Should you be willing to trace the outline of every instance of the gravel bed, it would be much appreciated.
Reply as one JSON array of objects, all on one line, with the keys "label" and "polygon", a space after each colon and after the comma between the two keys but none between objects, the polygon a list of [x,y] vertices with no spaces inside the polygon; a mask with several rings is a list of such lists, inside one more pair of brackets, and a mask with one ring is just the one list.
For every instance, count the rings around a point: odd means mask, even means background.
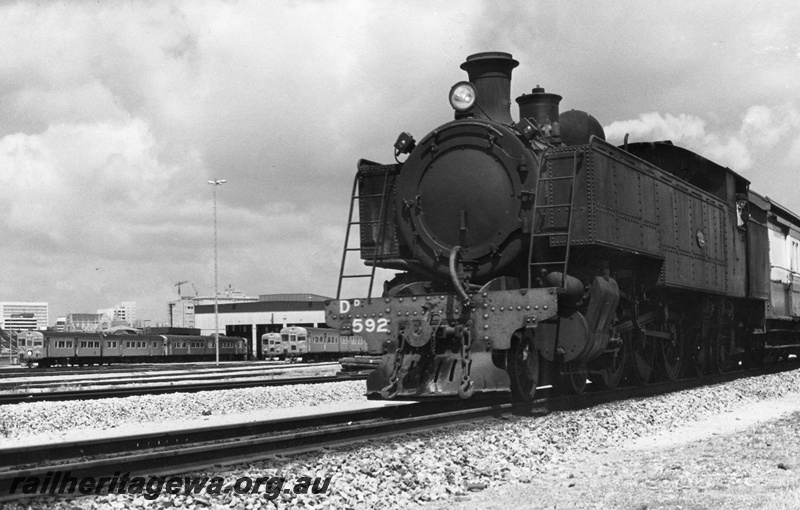
[{"label": "gravel bed", "polygon": [[785,373],[752,378],[645,399],[612,403],[585,410],[555,413],[541,417],[513,417],[455,426],[436,432],[404,436],[388,442],[374,442],[329,450],[194,473],[185,476],[223,477],[226,487],[231,487],[239,477],[286,477],[288,488],[300,477],[332,477],[327,492],[318,495],[283,493],[275,500],[266,498],[264,492],[253,494],[222,493],[218,495],[162,494],[152,502],[139,495],[109,495],[67,500],[39,499],[20,502],[16,508],[121,508],[148,506],[152,508],[297,508],[320,509],[358,508],[403,508],[423,506],[433,503],[437,508],[447,508],[448,502],[467,500],[470,492],[511,482],[525,482],[550,469],[565,458],[608,449],[637,437],[676,427],[747,403],[794,393],[800,389],[800,369]]},{"label": "gravel bed", "polygon": [[163,427],[211,415],[228,415],[301,406],[312,406],[336,402],[364,401],[365,381],[342,381],[320,384],[246,388],[240,389],[138,396],[92,400],[53,402],[35,402],[0,406],[0,448],[81,436],[87,433],[100,432],[112,429],[119,431],[127,427],[142,432],[141,424],[146,424],[149,429],[158,430],[159,426]]}]

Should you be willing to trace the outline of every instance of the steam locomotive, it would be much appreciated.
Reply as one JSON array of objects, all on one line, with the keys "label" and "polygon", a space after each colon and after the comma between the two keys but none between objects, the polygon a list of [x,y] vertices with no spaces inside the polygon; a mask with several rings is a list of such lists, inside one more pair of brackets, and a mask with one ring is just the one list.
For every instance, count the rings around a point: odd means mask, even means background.
[{"label": "steam locomotive", "polygon": [[[588,381],[601,387],[614,388],[626,377],[641,385],[658,377],[673,381],[684,373],[702,375],[799,354],[800,345],[800,217],[750,189],[749,181],[735,172],[668,141],[627,143],[619,147],[606,142],[602,125],[588,113],[575,110],[559,113],[561,97],[538,87],[517,98],[519,121],[511,120],[510,77],[518,62],[508,53],[490,52],[470,55],[461,66],[469,75],[449,91],[455,119],[434,129],[418,142],[405,132],[394,143],[396,165],[360,160],[354,184],[337,298],[326,303],[327,325],[365,338],[371,355],[382,355],[381,364],[368,380],[367,389],[371,398],[470,397],[476,392],[510,392],[518,400],[532,400],[539,385],[551,384],[568,392],[584,392]],[[360,299],[342,299],[342,282],[349,278],[366,278],[369,287]],[[376,267],[401,271],[384,285],[382,297],[373,297]],[[347,273],[346,259],[355,251],[370,269],[366,274]],[[350,230],[359,227],[360,247],[349,248]]]}]

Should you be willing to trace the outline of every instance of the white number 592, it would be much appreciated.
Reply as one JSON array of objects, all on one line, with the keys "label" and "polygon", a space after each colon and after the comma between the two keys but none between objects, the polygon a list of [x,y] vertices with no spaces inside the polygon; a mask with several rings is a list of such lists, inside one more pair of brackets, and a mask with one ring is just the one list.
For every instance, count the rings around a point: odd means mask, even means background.
[{"label": "white number 592", "polygon": [[376,321],[375,319],[363,319],[355,318],[352,323],[352,333],[360,333],[365,331],[370,333],[373,332],[384,333],[388,332],[388,319],[384,318],[381,318]]}]

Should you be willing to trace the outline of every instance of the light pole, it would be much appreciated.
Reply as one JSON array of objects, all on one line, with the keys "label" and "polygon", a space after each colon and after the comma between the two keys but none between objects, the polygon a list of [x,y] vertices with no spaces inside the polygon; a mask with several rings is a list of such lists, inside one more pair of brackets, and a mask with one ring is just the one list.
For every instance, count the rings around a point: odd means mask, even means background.
[{"label": "light pole", "polygon": [[216,199],[217,191],[217,187],[222,185],[227,182],[225,179],[220,179],[216,180],[209,180],[208,183],[214,186],[213,196],[214,232],[214,304],[215,326],[215,344],[216,364],[219,365],[219,332],[218,309],[218,264],[217,241],[217,203]]}]

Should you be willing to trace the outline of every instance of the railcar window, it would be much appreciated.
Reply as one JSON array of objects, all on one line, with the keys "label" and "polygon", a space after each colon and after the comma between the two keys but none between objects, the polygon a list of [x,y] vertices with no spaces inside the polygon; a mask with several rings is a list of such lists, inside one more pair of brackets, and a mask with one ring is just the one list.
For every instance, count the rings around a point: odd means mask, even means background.
[{"label": "railcar window", "polygon": [[790,267],[791,271],[796,272],[800,271],[800,243],[796,240],[792,239],[791,244]]},{"label": "railcar window", "polygon": [[34,340],[33,344],[35,347],[39,347],[43,346],[43,341],[41,340]]}]

